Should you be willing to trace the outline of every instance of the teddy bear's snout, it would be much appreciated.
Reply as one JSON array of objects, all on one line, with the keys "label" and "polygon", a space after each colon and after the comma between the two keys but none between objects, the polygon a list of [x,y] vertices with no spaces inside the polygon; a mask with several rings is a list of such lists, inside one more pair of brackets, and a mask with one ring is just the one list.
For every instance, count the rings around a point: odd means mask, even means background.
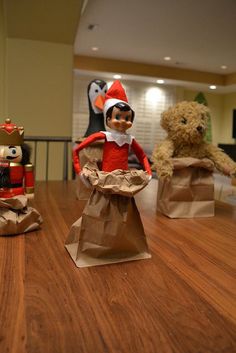
[{"label": "teddy bear's snout", "polygon": [[200,126],[197,126],[197,131],[201,133],[204,131],[202,126],[198,125]]}]

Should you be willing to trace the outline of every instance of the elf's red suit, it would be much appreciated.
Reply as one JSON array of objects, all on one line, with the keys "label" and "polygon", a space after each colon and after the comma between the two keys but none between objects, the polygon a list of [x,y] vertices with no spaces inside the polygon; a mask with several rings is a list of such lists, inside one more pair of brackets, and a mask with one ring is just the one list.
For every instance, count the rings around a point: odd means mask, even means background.
[{"label": "elf's red suit", "polygon": [[132,149],[143,166],[145,171],[150,175],[152,175],[151,169],[146,155],[141,147],[135,140],[132,136],[125,133],[121,133],[114,131],[110,132],[104,131],[100,131],[102,132],[95,133],[91,135],[87,138],[73,150],[73,158],[75,171],[78,175],[81,171],[79,159],[79,151],[88,146],[97,140],[105,139],[103,150],[102,170],[106,172],[110,172],[117,169],[128,170],[128,159],[129,149]]}]

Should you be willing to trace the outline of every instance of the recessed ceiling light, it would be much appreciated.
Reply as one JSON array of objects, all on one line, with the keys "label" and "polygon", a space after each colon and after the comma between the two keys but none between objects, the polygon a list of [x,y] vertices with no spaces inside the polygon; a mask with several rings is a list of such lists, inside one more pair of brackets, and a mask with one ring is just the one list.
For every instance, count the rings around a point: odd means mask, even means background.
[{"label": "recessed ceiling light", "polygon": [[156,82],[159,84],[164,84],[166,82],[162,79],[158,79]]},{"label": "recessed ceiling light", "polygon": [[221,68],[222,69],[224,70],[228,68],[227,67],[226,65],[222,65]]},{"label": "recessed ceiling light", "polygon": [[213,90],[217,89],[216,88],[216,86],[214,85],[210,85],[209,88]]},{"label": "recessed ceiling light", "polygon": [[171,57],[167,56],[163,58],[165,59],[163,60],[170,61],[171,59]]},{"label": "recessed ceiling light", "polygon": [[91,49],[94,51],[98,51],[100,49],[97,47],[92,47]]},{"label": "recessed ceiling light", "polygon": [[117,74],[116,74],[112,77],[115,79],[121,79],[123,77],[121,75]]}]

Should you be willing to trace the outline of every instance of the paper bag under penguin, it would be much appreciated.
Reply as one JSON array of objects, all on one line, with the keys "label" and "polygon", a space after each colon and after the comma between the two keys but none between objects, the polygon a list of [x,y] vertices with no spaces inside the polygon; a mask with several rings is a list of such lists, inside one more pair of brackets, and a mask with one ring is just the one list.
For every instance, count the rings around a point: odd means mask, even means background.
[{"label": "paper bag under penguin", "polygon": [[164,214],[171,218],[182,218],[205,217],[209,217],[214,216],[214,186],[212,173],[214,168],[213,162],[208,159],[202,159],[202,160],[189,157],[187,158],[173,158],[174,171],[171,180],[164,180],[160,179],[158,184],[157,205],[157,209]]},{"label": "paper bag under penguin", "polygon": [[[141,259],[150,258],[145,234],[139,212],[136,206],[135,201],[132,195],[142,189],[148,182],[148,177],[147,173],[139,171],[116,171],[108,173],[97,171],[97,178],[95,177],[96,171],[92,165],[91,172],[91,179],[93,186],[96,185],[85,207],[81,218],[72,225],[68,238],[65,245],[75,263],[79,267],[83,267],[115,263]],[[129,193],[129,187],[131,178],[136,179],[136,186],[130,192],[129,197],[124,195]],[[114,193],[114,189],[116,192],[119,184],[121,194]],[[100,191],[104,188],[104,192]]]}]

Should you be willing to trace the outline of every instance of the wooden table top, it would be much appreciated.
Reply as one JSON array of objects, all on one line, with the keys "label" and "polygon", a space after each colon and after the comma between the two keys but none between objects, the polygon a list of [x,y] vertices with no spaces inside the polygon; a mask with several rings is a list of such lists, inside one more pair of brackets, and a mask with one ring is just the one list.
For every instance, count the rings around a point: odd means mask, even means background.
[{"label": "wooden table top", "polygon": [[23,235],[0,238],[0,352],[19,353],[180,353],[236,353],[236,208],[222,203],[216,203],[216,217],[196,219],[170,219],[156,212],[156,181],[152,180],[149,186],[136,196],[137,205],[140,211],[152,256],[151,259],[97,267],[77,269],[63,245],[71,225],[80,216],[85,203],[75,199],[75,182],[42,182],[37,184],[36,195],[33,205],[41,214],[44,220],[41,230]]}]

